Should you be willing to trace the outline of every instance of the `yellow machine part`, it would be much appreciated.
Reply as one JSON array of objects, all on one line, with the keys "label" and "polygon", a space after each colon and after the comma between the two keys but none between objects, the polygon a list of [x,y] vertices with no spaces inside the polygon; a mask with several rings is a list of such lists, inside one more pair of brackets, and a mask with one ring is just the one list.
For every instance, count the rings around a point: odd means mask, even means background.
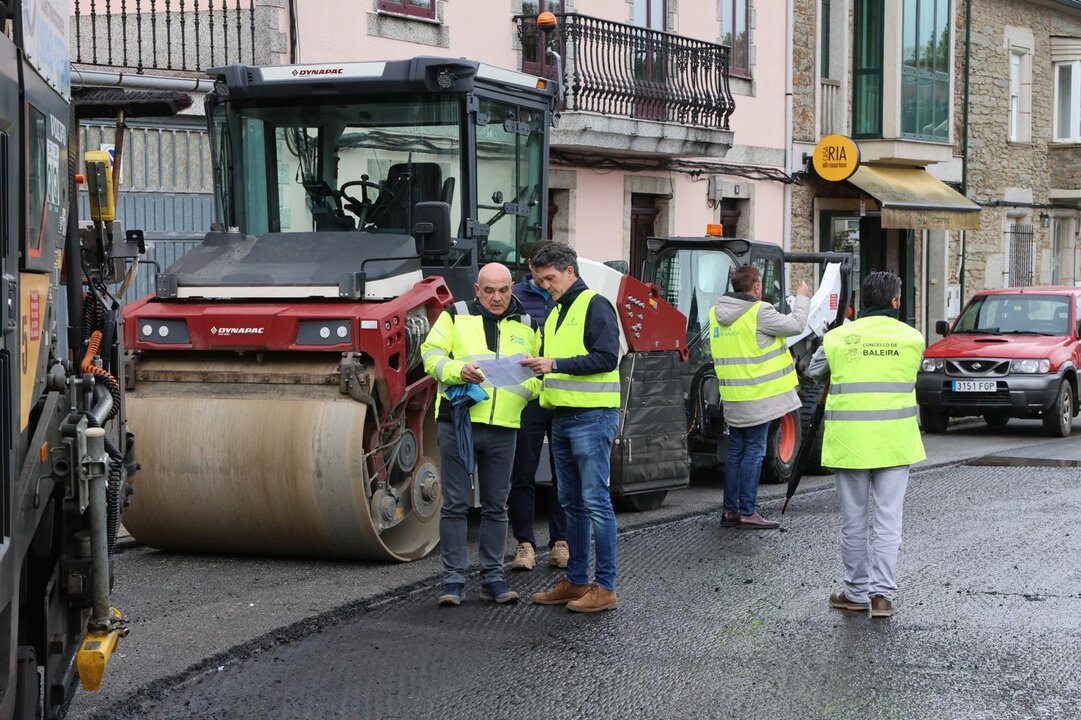
[{"label": "yellow machine part", "polygon": [[425,557],[438,543],[439,487],[434,424],[427,413],[423,446],[412,451],[416,461],[411,471],[398,470],[392,479],[394,503],[385,492],[373,496],[364,444],[366,422],[373,422],[368,406],[340,393],[335,377],[337,366],[324,360],[268,363],[166,359],[138,363],[135,390],[127,393],[128,423],[135,436],[141,468],[134,480],[134,493],[123,523],[136,539],[148,546],[171,550],[404,561]]},{"label": "yellow machine part", "polygon": [[[108,632],[91,632],[86,635],[77,654],[76,663],[81,685],[85,691],[95,691],[99,690],[107,663],[116,649],[120,638],[126,631],[119,629],[115,629]],[[115,608],[109,608],[114,618],[121,619],[121,613]]]}]

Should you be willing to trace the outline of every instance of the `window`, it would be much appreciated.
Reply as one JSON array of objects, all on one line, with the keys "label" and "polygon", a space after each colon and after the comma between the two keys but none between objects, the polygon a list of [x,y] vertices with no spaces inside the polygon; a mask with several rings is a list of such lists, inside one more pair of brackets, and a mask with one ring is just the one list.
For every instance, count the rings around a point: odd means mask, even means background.
[{"label": "window", "polygon": [[436,19],[436,0],[378,0],[377,7],[381,11],[401,14],[432,19]]},{"label": "window", "polygon": [[1007,287],[1028,287],[1035,284],[1035,258],[1034,227],[1030,224],[1015,223],[1008,226],[1005,234],[1006,262],[1006,269],[1004,273],[1004,279]]},{"label": "window", "polygon": [[1010,58],[1009,110],[1009,140],[1015,142],[1019,140],[1020,91],[1021,79],[1021,54],[1011,51]]},{"label": "window", "polygon": [[1054,140],[1061,142],[1081,143],[1081,61],[1055,63],[1055,81]]},{"label": "window", "polygon": [[820,66],[820,78],[830,78],[830,70],[831,14],[830,0],[821,0],[821,5],[819,18],[820,24],[821,55]]},{"label": "window", "polygon": [[749,51],[749,0],[722,0],[722,32],[721,43],[730,48],[730,55],[729,70],[732,75],[750,76]]},{"label": "window", "polygon": [[6,258],[8,246],[9,202],[7,183],[7,170],[8,166],[7,149],[7,135],[0,131],[0,169],[0,205],[0,258]]},{"label": "window", "polygon": [[852,131],[855,138],[873,138],[882,136],[882,86],[883,30],[883,3],[876,0],[856,0],[855,9],[853,116]]},{"label": "window", "polygon": [[1065,336],[1070,334],[1069,321],[1070,304],[1068,296],[1045,295],[998,294],[975,297],[954,326],[953,333],[1044,334],[1054,336]]},{"label": "window", "polygon": [[948,0],[905,0],[903,17],[901,113],[901,136],[940,141],[947,141],[949,137],[950,81],[950,6]]},{"label": "window", "polygon": [[29,158],[28,179],[28,207],[26,245],[28,257],[41,257],[43,238],[45,228],[47,192],[46,121],[45,116],[33,107],[29,109]]},{"label": "window", "polygon": [[662,31],[666,31],[666,0],[633,0],[633,24],[638,27]]}]

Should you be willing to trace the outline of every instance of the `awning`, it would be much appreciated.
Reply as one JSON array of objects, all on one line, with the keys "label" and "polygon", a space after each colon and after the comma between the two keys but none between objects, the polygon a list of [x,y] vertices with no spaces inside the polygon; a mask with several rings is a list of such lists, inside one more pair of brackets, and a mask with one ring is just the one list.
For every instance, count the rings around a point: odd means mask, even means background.
[{"label": "awning", "polygon": [[910,168],[861,165],[847,181],[855,185],[876,199],[881,204],[881,227],[886,228],[925,230],[979,230],[979,206],[921,168]]}]

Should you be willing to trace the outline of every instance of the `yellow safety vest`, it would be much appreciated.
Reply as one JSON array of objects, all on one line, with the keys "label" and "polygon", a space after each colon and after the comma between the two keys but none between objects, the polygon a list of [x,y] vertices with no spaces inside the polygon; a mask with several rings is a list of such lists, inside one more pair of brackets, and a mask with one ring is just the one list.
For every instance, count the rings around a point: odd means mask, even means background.
[{"label": "yellow safety vest", "polygon": [[[497,353],[488,348],[482,316],[472,314],[472,303],[458,302],[454,305],[455,314],[444,311],[438,318],[421,347],[425,371],[440,383],[440,391],[435,406],[437,416],[443,392],[448,385],[462,384],[461,372],[466,364],[517,354],[536,356],[540,349],[539,329],[534,329],[528,315],[516,314],[503,317],[497,325]],[[527,403],[539,395],[540,379],[532,378],[519,385],[495,388],[486,380],[480,384],[489,395],[488,399],[470,407],[471,422],[513,428],[520,428],[520,416]]]},{"label": "yellow safety vest", "polygon": [[874,316],[860,319],[829,331],[824,338],[824,348],[831,375],[830,386],[825,408],[825,428],[822,449],[822,465],[835,468],[866,469],[910,465],[926,458],[918,425],[915,383],[924,347],[924,339],[918,331],[899,321],[885,316]]},{"label": "yellow safety vest", "polygon": [[757,338],[757,323],[761,301],[752,304],[750,309],[728,326],[717,321],[715,307],[709,313],[710,347],[722,402],[739,402],[765,399],[789,392],[799,384],[790,353],[783,338],[778,337],[765,348],[759,346]]},{"label": "yellow safety vest", "polygon": [[[544,376],[540,399],[541,406],[546,408],[563,407],[586,408],[618,408],[620,404],[620,381],[618,367],[610,371],[588,375],[576,375],[554,372]],[[577,296],[567,310],[566,318],[562,323],[558,322],[562,307],[559,303],[551,311],[545,325],[545,356],[556,360],[589,354],[584,342],[585,319],[588,307],[596,292],[586,289]]]}]

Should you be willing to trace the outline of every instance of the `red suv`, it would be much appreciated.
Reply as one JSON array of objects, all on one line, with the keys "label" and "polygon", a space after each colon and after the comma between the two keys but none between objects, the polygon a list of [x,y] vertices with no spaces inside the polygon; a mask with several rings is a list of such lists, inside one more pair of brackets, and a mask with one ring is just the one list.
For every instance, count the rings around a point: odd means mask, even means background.
[{"label": "red suv", "polygon": [[992,426],[1005,425],[1011,417],[1026,418],[1041,417],[1047,435],[1061,438],[1070,434],[1073,418],[1078,412],[1078,369],[1081,365],[1081,287],[1040,287],[986,290],[972,297],[950,329],[945,321],[939,321],[935,330],[945,338],[926,348],[916,387],[922,429],[930,433],[945,432],[950,417],[981,416]]}]

